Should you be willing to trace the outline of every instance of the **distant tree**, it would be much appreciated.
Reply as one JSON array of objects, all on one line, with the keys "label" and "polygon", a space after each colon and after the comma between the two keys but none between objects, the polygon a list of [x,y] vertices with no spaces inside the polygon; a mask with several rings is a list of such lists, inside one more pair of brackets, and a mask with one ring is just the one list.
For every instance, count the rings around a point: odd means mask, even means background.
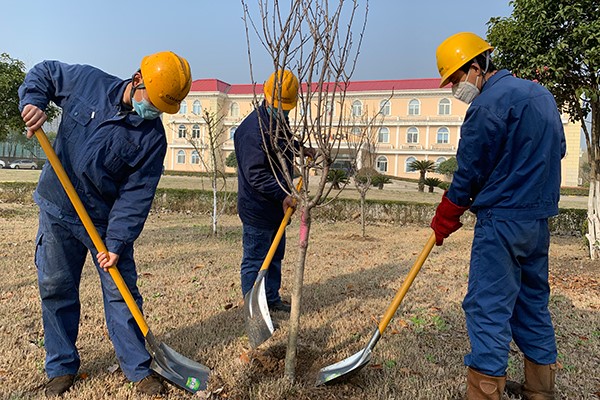
[{"label": "distant tree", "polygon": [[[19,109],[19,103],[18,88],[23,82],[25,75],[25,67],[23,62],[12,58],[7,54],[3,52],[0,56],[0,141],[5,141],[11,132],[19,134],[23,132],[25,128]],[[56,106],[50,104],[46,111],[47,116],[49,121],[55,118],[59,111]]]},{"label": "distant tree", "polygon": [[327,176],[327,182],[330,182],[334,190],[341,190],[340,184],[346,185],[349,181],[348,177],[348,173],[342,169],[330,169]]},{"label": "distant tree", "polygon": [[431,177],[425,179],[424,184],[429,187],[428,191],[429,193],[433,193],[434,192],[434,188],[439,186],[442,182],[440,179],[436,178],[431,178]]},{"label": "distant tree", "polygon": [[234,151],[233,151],[226,157],[225,164],[226,166],[232,168],[236,168],[237,170],[238,165],[236,155]]},{"label": "distant tree", "polygon": [[411,162],[408,166],[410,171],[418,171],[420,174],[418,185],[418,192],[424,192],[426,173],[429,172],[435,172],[436,168],[434,162],[430,160],[416,160]]},{"label": "distant tree", "polygon": [[600,37],[599,32],[600,10],[597,0],[512,0],[513,10],[511,16],[491,18],[488,24],[488,40],[495,49],[493,58],[499,67],[508,69],[521,78],[536,80],[547,88],[555,97],[560,109],[568,113],[570,119],[580,124],[585,136],[589,161],[591,165],[588,210],[588,232],[587,236],[590,248],[590,257],[595,260],[600,254]]},{"label": "distant tree", "polygon": [[447,160],[439,164],[436,170],[436,172],[447,177],[448,178],[452,178],[453,174],[457,170],[458,166],[457,162],[456,157],[452,157]]}]

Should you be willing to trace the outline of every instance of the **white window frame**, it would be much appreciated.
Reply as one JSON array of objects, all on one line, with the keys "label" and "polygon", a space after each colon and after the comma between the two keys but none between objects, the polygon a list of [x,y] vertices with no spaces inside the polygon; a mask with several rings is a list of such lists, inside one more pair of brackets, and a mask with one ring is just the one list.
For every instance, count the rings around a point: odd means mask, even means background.
[{"label": "white window frame", "polygon": [[185,164],[186,155],[184,150],[179,150],[177,153],[177,164]]},{"label": "white window frame", "polygon": [[388,171],[388,163],[389,165],[388,158],[385,156],[379,156],[376,161],[376,168],[378,172],[383,173],[387,173]]},{"label": "white window frame", "polygon": [[411,99],[408,104],[408,115],[411,116],[416,116],[420,115],[420,101],[417,99]]},{"label": "white window frame", "polygon": [[[378,131],[378,143],[389,143],[390,141],[390,132],[389,128],[385,127],[381,127]],[[385,139],[387,140],[382,140]]]},{"label": "white window frame", "polygon": [[[439,144],[449,144],[450,134],[450,130],[446,127],[441,127],[437,129],[436,138],[436,143]],[[445,137],[445,140],[440,141],[440,137]],[[439,136],[442,135],[444,136]]]},{"label": "white window frame", "polygon": [[409,144],[418,144],[419,142],[419,129],[416,127],[412,126],[407,129],[406,139],[406,143]]},{"label": "white window frame", "polygon": [[451,113],[451,103],[450,99],[446,98],[444,98],[439,101],[438,106],[438,115],[450,115]]}]

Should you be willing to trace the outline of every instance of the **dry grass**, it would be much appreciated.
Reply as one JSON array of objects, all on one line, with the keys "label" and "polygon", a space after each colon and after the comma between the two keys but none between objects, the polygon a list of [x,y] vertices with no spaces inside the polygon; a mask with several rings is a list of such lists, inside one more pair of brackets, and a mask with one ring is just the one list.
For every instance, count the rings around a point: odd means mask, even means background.
[{"label": "dry grass", "polygon": [[[315,223],[312,228],[306,272],[297,383],[291,386],[282,377],[288,322],[274,315],[281,328],[259,350],[248,353],[240,291],[241,226],[236,216],[223,217],[218,238],[209,237],[209,216],[165,213],[152,214],[136,247],[140,289],[145,299],[144,313],[155,336],[179,352],[214,369],[210,383],[213,398],[244,399],[459,399],[464,381],[463,355],[469,350],[461,304],[466,288],[471,230],[458,231],[443,247],[434,249],[376,349],[371,363],[349,382],[325,388],[314,386],[318,370],[363,348],[431,231],[421,226],[369,226],[364,240],[356,223]],[[42,399],[38,388],[46,380],[43,369],[44,353],[40,309],[33,258],[37,211],[34,206],[0,204],[0,357],[0,399]],[[563,399],[595,399],[600,391],[600,294],[598,265],[588,260],[580,238],[553,237],[551,250],[552,306],[562,367],[557,384]],[[64,399],[133,399],[139,397],[120,371],[111,372],[116,360],[105,327],[97,272],[88,261],[81,284],[82,318],[78,343],[82,359],[81,378]],[[288,250],[284,266],[283,297],[289,296],[293,267],[297,260],[298,223],[294,222],[288,229]],[[521,379],[521,358],[516,351],[511,355],[509,378]],[[171,387],[168,399],[197,398]]]}]

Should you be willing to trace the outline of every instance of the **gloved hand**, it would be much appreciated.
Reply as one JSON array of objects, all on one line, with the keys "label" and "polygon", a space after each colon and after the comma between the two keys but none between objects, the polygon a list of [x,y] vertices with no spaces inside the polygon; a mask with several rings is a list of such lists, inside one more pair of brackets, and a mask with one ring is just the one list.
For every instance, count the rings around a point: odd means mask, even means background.
[{"label": "gloved hand", "polygon": [[460,219],[461,215],[470,207],[463,207],[455,204],[446,197],[447,191],[445,191],[442,198],[441,202],[436,209],[436,213],[430,225],[435,232],[437,246],[441,246],[443,244],[443,240],[462,226]]}]

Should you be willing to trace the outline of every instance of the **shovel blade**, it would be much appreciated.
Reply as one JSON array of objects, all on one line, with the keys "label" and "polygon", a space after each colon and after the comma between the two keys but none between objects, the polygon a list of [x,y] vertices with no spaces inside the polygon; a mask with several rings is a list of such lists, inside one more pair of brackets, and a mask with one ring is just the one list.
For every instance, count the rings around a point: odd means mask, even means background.
[{"label": "shovel blade", "polygon": [[247,293],[244,299],[244,303],[246,318],[246,329],[251,347],[255,348],[270,338],[274,332],[274,328],[269,311],[266,297],[265,280],[265,274],[258,277],[251,291]]},{"label": "shovel blade", "polygon": [[371,348],[367,347],[347,358],[343,360],[323,368],[319,372],[316,384],[316,386],[333,384],[349,378],[362,369],[370,361],[372,352]]},{"label": "shovel blade", "polygon": [[180,354],[165,344],[161,342],[159,346],[158,354],[153,358],[151,365],[151,369],[164,378],[172,384],[189,392],[194,393],[198,391],[207,389],[210,372],[209,368],[190,359]]}]

